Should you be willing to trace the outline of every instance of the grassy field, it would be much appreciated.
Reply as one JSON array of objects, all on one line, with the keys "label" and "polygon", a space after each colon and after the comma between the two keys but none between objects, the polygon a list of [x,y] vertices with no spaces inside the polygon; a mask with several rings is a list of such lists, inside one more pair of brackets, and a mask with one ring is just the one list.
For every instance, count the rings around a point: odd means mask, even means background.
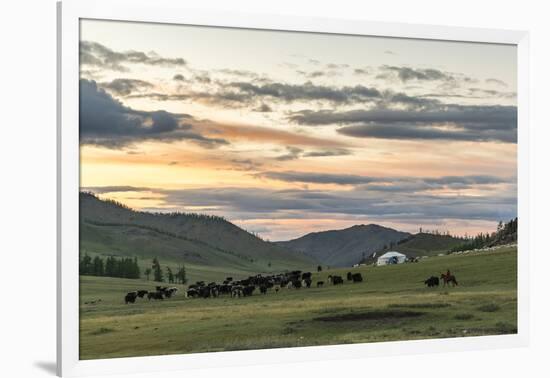
[{"label": "grassy field", "polygon": [[[287,289],[262,295],[256,291],[252,297],[234,298],[187,299],[182,295],[163,301],[138,300],[135,305],[125,305],[122,300],[126,292],[138,289],[152,289],[155,284],[146,281],[90,277],[81,277],[80,332],[80,359],[89,359],[285,347],[468,336],[517,333],[517,250],[513,248],[502,248],[495,251],[429,258],[417,263],[378,267],[369,266],[350,269],[337,269],[314,275],[314,283],[318,280],[326,280],[328,275],[360,271],[365,279],[363,283],[354,284],[346,281],[344,285],[305,289]],[[421,281],[431,275],[437,275],[449,268],[459,281],[459,287],[427,289]],[[208,271],[209,278],[224,277],[226,272]]]}]

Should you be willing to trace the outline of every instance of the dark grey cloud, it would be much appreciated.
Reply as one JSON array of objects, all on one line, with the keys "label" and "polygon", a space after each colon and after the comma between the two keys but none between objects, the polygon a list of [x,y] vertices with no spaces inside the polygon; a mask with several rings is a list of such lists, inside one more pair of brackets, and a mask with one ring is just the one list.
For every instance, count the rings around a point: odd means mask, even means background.
[{"label": "dark grey cloud", "polygon": [[142,80],[122,78],[117,78],[110,82],[106,82],[100,83],[101,87],[105,88],[117,95],[126,96],[132,94],[133,92],[145,90],[154,86],[150,83]]},{"label": "dark grey cloud", "polygon": [[185,81],[185,77],[181,74],[177,74],[173,76],[173,80],[178,81]]},{"label": "dark grey cloud", "polygon": [[163,111],[139,111],[126,106],[99,87],[95,81],[80,79],[80,144],[98,145],[111,148],[117,148],[126,147],[141,141],[150,140],[156,140],[168,142],[179,140],[190,140],[207,147],[212,147],[222,144],[227,144],[226,140],[209,138],[202,135],[195,131],[193,125],[195,121],[192,116],[185,114],[176,114]]},{"label": "dark grey cloud", "polygon": [[127,64],[142,64],[156,66],[186,66],[186,61],[182,58],[167,58],[159,56],[154,53],[146,53],[139,51],[131,50],[122,52],[113,50],[99,43],[91,41],[80,41],[80,64],[83,65],[100,67],[117,71],[128,71]]},{"label": "dark grey cloud", "polygon": [[[436,69],[416,69],[408,67],[402,66],[393,66],[385,65],[380,68],[387,74],[393,74],[397,76],[401,81],[406,82],[411,80],[426,81],[437,81],[435,80],[449,81],[456,80],[452,75]],[[382,73],[381,79],[385,77]]]},{"label": "dark grey cloud", "polygon": [[469,98],[486,98],[490,97],[497,98],[503,98],[512,99],[517,97],[516,92],[505,92],[497,90],[491,89],[486,89],[473,87],[468,89],[470,94]]},{"label": "dark grey cloud", "polygon": [[398,191],[409,190],[413,188],[416,190],[441,189],[445,188],[464,189],[470,188],[481,185],[512,184],[516,182],[515,178],[486,175],[453,176],[431,177],[387,177],[369,176],[346,174],[332,174],[316,172],[272,171],[257,173],[255,176],[259,178],[264,178],[288,182],[347,185],[357,186],[358,188],[366,190],[387,191]]},{"label": "dark grey cloud", "polygon": [[320,157],[341,156],[350,155],[353,153],[349,150],[344,148],[329,148],[325,149],[317,150],[306,151],[300,148],[290,146],[286,148],[288,152],[275,158],[275,160],[282,161],[294,160],[298,159],[302,157]]},{"label": "dark grey cloud", "polygon": [[373,101],[380,98],[383,95],[376,89],[359,85],[351,87],[350,86],[338,88],[327,86],[314,85],[310,81],[300,85],[292,84],[272,83],[262,84],[258,84],[247,82],[236,82],[227,84],[227,87],[234,89],[237,95],[246,95],[245,99],[249,101],[255,97],[269,97],[273,99],[288,102],[299,100],[322,100],[337,103],[343,103]]},{"label": "dark grey cloud", "polygon": [[217,71],[219,72],[228,75],[242,77],[249,78],[254,79],[252,78],[256,78],[260,75],[252,71],[239,69],[221,69]]},{"label": "dark grey cloud", "polygon": [[[425,139],[475,141],[494,141],[514,143],[517,141],[517,108],[513,106],[475,106],[444,104],[432,101],[429,107],[421,110],[415,109],[404,110],[398,109],[388,109],[354,110],[342,112],[305,110],[293,113],[289,116],[289,120],[298,124],[314,126],[334,124],[345,125],[337,130],[341,134],[354,137],[390,139]],[[447,126],[441,129],[440,125]]]},{"label": "dark grey cloud", "polygon": [[298,70],[297,73],[306,77],[312,79],[325,76],[327,75],[327,72],[323,71],[315,71],[309,72]]},{"label": "dark grey cloud", "polygon": [[274,111],[273,110],[270,106],[264,103],[262,103],[259,107],[255,108],[254,111],[259,112],[265,113],[270,112]]},{"label": "dark grey cloud", "polygon": [[256,175],[257,177],[289,182],[315,183],[320,184],[356,185],[379,181],[381,180],[375,177],[371,177],[347,174],[331,174],[304,172],[284,171],[282,172],[263,172]]},{"label": "dark grey cloud", "polygon": [[330,149],[327,149],[311,151],[305,153],[301,156],[308,157],[322,157],[339,156],[343,156],[352,155],[352,151],[342,148],[334,148]]}]

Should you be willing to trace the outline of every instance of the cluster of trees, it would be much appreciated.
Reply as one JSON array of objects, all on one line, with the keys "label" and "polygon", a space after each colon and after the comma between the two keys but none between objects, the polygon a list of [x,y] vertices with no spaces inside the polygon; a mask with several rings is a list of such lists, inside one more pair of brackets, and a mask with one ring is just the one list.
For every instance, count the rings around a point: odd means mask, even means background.
[{"label": "cluster of trees", "polygon": [[[185,266],[183,264],[174,272],[168,265],[166,268],[166,280],[170,283],[179,283],[184,284],[187,282]],[[165,282],[164,272],[159,261],[156,257],[152,259],[152,264],[151,268],[148,268],[144,271],[148,281],[150,279],[150,275],[153,274],[153,280],[156,282]]]},{"label": "cluster of trees", "polygon": [[478,235],[471,237],[465,237],[467,241],[465,243],[453,248],[450,252],[464,251],[477,249],[517,242],[517,230],[518,220],[517,217],[506,223],[499,222],[496,232],[490,233],[479,233]]},{"label": "cluster of trees", "polygon": [[118,258],[110,256],[105,259],[97,256],[92,259],[89,255],[85,254],[80,260],[79,269],[81,275],[104,276],[108,277],[129,278],[135,279],[136,278],[140,278],[140,269],[138,265],[137,258]]},{"label": "cluster of trees", "polygon": [[444,236],[458,238],[462,238],[459,236],[455,235],[451,235],[450,231],[449,230],[441,231],[438,229],[429,230],[427,229],[423,229],[421,226],[419,229],[419,233],[422,234],[429,234],[439,236]]},{"label": "cluster of trees", "polygon": [[[111,256],[104,259],[99,256],[92,258],[86,253],[80,260],[79,265],[79,270],[81,275],[101,276],[110,277],[136,279],[141,278],[141,272],[139,267],[137,258],[118,258]],[[184,284],[187,282],[185,266],[182,263],[175,272],[168,266],[163,269],[160,264],[159,260],[155,257],[152,261],[152,267],[144,270],[144,274],[149,281],[151,274],[154,281],[159,282],[179,283]]]}]

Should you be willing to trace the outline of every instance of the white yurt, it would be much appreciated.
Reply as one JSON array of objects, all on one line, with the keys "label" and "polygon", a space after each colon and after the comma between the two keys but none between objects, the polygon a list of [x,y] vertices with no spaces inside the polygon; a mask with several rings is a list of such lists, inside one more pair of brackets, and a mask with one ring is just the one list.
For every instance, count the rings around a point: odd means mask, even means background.
[{"label": "white yurt", "polygon": [[395,251],[389,251],[378,257],[377,262],[377,266],[395,264],[405,263],[407,257],[403,254]]}]

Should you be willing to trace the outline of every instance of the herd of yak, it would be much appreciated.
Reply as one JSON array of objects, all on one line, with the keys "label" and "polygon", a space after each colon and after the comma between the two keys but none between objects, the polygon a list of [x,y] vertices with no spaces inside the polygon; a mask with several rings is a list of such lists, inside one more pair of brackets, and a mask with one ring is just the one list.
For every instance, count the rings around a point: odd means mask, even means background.
[{"label": "herd of yak", "polygon": [[[268,290],[271,289],[277,292],[282,288],[292,289],[309,288],[313,285],[312,272],[303,272],[298,270],[295,271],[272,275],[265,276],[260,274],[241,280],[235,280],[231,277],[227,277],[221,284],[213,282],[207,284],[203,281],[199,281],[194,284],[189,285],[185,295],[189,298],[203,298],[218,297],[223,295],[234,297],[244,297],[251,296],[257,288],[261,294],[267,294]],[[169,288],[157,286],[155,291],[139,290],[130,292],[125,295],[125,303],[134,303],[139,298],[145,298],[157,300],[161,300],[171,297],[177,293],[178,289],[174,287]],[[361,273],[354,273],[348,272],[346,279],[355,283],[364,281]],[[333,275],[329,275],[327,284],[340,285],[344,283],[342,276]],[[315,286],[319,288],[324,286],[325,281],[316,281]]]},{"label": "herd of yak", "polygon": [[[207,284],[203,281],[199,281],[194,284],[189,285],[185,295],[189,298],[213,298],[221,296],[242,297],[251,296],[257,288],[261,294],[266,294],[270,288],[277,293],[281,288],[293,289],[309,288],[313,285],[312,272],[303,272],[298,270],[290,272],[266,276],[259,274],[240,280],[235,280],[231,277],[227,277],[221,284],[213,282]],[[157,286],[155,291],[139,290],[130,292],[125,295],[125,304],[134,303],[139,298],[144,298],[158,300],[162,300],[166,298],[170,298],[176,294],[178,290],[176,287],[165,287]],[[422,282],[429,287],[434,287],[439,286],[440,277],[444,285],[451,284],[454,286],[458,284],[455,277],[449,271],[445,274],[441,274],[441,277],[432,276]],[[355,273],[347,272],[346,280],[355,283],[364,281],[361,273]],[[342,276],[332,275],[328,275],[328,284],[335,285],[340,285],[344,283]],[[315,286],[319,288],[324,286],[324,281],[316,281]]]}]

